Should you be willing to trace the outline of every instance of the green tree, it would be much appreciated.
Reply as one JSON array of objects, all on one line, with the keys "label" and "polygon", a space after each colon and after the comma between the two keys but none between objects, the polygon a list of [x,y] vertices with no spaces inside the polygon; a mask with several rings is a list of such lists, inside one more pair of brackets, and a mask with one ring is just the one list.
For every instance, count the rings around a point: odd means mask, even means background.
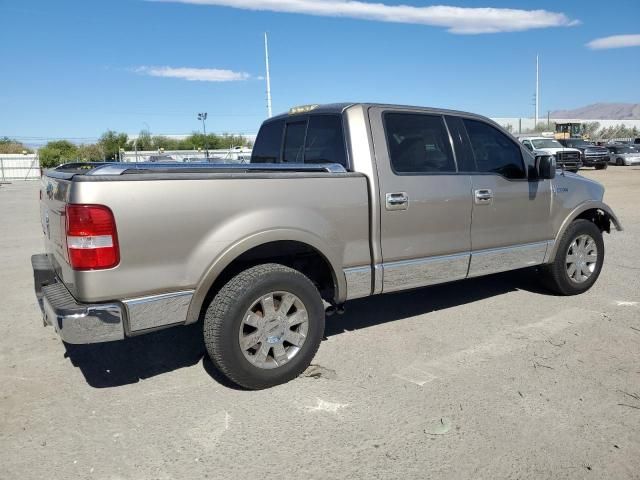
[{"label": "green tree", "polygon": [[25,151],[28,153],[32,153],[32,150],[27,148],[25,145],[18,141],[7,137],[2,137],[0,140],[0,154],[21,154]]},{"label": "green tree", "polygon": [[69,141],[63,140],[48,142],[45,146],[39,149],[38,154],[41,167],[46,168],[50,168],[55,167],[64,163],[69,163],[78,159],[78,147]]},{"label": "green tree", "polygon": [[99,144],[87,144],[78,146],[78,159],[82,161],[89,162],[96,162],[103,161],[104,157],[103,153],[102,148]]},{"label": "green tree", "polygon": [[106,160],[119,160],[119,149],[127,147],[128,139],[128,135],[125,133],[119,133],[109,130],[100,137],[98,144],[102,147]]},{"label": "green tree", "polygon": [[583,135],[584,135],[589,138],[597,138],[599,130],[600,130],[600,123],[598,122],[586,122],[582,124],[583,131]]},{"label": "green tree", "polygon": [[127,145],[127,149],[130,150],[146,151],[154,149],[153,144],[153,139],[149,131],[145,130],[141,130],[136,139],[130,139]]}]

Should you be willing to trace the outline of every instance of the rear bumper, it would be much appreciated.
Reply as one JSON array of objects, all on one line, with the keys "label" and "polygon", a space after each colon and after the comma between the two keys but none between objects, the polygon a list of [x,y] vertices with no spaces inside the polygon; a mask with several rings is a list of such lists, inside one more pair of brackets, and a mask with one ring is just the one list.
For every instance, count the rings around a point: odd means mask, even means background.
[{"label": "rear bumper", "polygon": [[63,283],[59,282],[47,255],[39,254],[31,257],[32,266],[34,274],[35,292],[43,315],[44,323],[53,326],[63,341],[72,344],[83,344],[107,342],[125,339],[125,306],[118,302],[113,302],[97,304],[85,304],[77,302]]}]

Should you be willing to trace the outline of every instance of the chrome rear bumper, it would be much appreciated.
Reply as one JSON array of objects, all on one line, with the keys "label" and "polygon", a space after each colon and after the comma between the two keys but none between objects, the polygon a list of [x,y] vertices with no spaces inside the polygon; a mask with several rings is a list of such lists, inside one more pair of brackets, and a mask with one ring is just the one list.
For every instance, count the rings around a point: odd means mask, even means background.
[{"label": "chrome rear bumper", "polygon": [[120,302],[112,302],[101,304],[83,304],[76,301],[63,283],[59,282],[48,258],[45,254],[31,256],[32,267],[34,274],[35,291],[43,316],[45,324],[53,326],[56,331],[64,342],[72,344],[82,344],[97,343],[121,340],[125,337],[124,321],[125,317],[125,308]]}]

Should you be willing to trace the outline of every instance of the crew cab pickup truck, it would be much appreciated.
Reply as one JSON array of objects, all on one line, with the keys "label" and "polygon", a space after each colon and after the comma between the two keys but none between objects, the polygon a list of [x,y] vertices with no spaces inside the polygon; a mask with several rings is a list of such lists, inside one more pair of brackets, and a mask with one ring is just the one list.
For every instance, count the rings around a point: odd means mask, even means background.
[{"label": "crew cab pickup truck", "polygon": [[519,138],[520,142],[535,156],[550,155],[554,157],[557,165],[564,169],[576,173],[582,166],[582,153],[579,149],[566,148],[556,140],[552,138],[533,136],[524,136]]},{"label": "crew cab pickup truck", "polygon": [[372,104],[335,104],[297,108],[263,122],[249,164],[70,164],[46,171],[41,181],[41,214],[47,252],[32,257],[36,292],[47,324],[52,325],[65,343],[111,342],[172,326],[201,322],[207,351],[217,368],[232,381],[247,389],[265,388],[294,379],[309,365],[321,342],[326,312],[340,310],[348,300],[536,266],[545,282],[559,294],[572,295],[587,291],[599,276],[604,256],[603,233],[622,226],[604,200],[602,185],[569,173],[557,172],[552,156],[534,156],[511,135],[489,119],[469,113],[426,108]]},{"label": "crew cab pickup truck", "polygon": [[586,141],[581,138],[571,138],[567,139],[561,139],[557,141],[566,147],[580,150],[582,153],[582,162],[585,167],[593,167],[597,170],[607,169],[609,158],[609,151],[604,147],[595,145],[591,142]]}]

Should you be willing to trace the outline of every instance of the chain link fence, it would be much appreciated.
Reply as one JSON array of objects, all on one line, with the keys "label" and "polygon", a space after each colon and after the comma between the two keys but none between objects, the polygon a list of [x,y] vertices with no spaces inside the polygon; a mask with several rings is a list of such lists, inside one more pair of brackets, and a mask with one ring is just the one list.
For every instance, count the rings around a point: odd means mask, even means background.
[{"label": "chain link fence", "polygon": [[34,180],[40,178],[40,171],[39,160],[37,154],[0,154],[0,182],[20,180]]}]

